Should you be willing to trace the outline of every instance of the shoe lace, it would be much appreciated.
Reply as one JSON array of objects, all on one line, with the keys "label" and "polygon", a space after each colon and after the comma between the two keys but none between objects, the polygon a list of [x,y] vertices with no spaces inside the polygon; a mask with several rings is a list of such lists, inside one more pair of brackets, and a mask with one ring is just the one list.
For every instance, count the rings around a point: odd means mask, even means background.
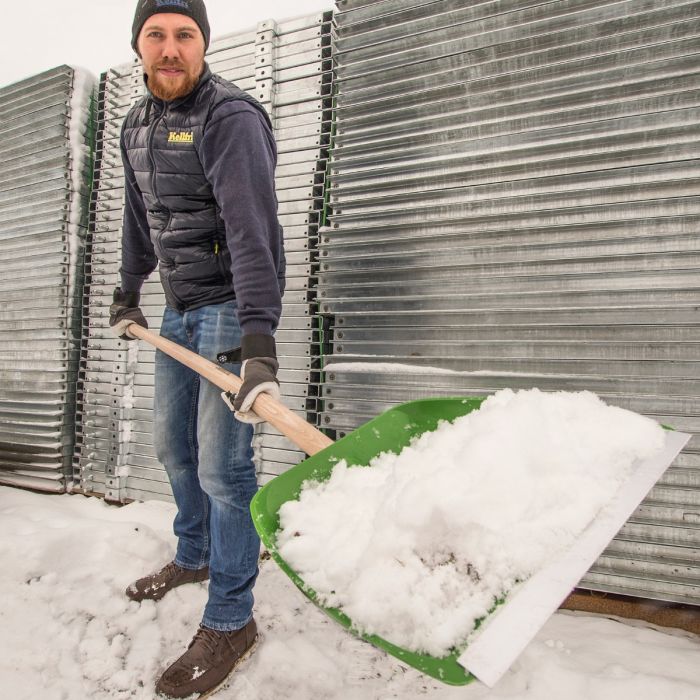
[{"label": "shoe lace", "polygon": [[188,647],[189,650],[193,645],[198,644],[202,646],[212,655],[216,655],[217,644],[219,640],[219,633],[213,630],[200,626],[194,637]]}]

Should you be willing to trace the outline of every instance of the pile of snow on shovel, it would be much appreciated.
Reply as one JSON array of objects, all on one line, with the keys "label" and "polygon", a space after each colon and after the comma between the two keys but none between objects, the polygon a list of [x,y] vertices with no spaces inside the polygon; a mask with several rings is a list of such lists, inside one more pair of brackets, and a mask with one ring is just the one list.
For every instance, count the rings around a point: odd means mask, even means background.
[{"label": "pile of snow on shovel", "polygon": [[636,460],[646,459],[663,447],[665,431],[654,421],[624,409],[608,406],[593,393],[545,393],[536,389],[524,391],[503,390],[488,398],[479,409],[416,439],[398,455],[384,452],[365,469],[340,462],[326,483],[306,482],[298,500],[285,503],[280,511],[279,553],[318,595],[322,604],[341,608],[361,632],[378,635],[404,648],[441,657],[461,645],[498,599],[550,561],[578,536],[630,475]]}]

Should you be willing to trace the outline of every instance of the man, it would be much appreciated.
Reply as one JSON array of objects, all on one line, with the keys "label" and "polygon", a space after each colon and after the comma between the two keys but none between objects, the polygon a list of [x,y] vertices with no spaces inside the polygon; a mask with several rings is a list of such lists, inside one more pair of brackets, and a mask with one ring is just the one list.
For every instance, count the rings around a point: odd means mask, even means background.
[{"label": "man", "polygon": [[218,686],[251,649],[258,634],[251,612],[260,545],[248,509],[257,487],[252,455],[252,403],[261,391],[279,396],[274,337],[281,311],[285,262],[274,187],[276,149],[268,116],[254,99],[210,71],[203,58],[211,35],[203,0],[139,0],[133,25],[132,46],[142,60],[148,94],[127,114],[121,136],[125,181],[125,205],[122,240],[121,287],[116,288],[109,320],[118,337],[131,339],[128,328],[133,323],[148,327],[138,303],[142,284],[158,265],[166,302],[160,334],[214,361],[219,353],[240,344],[241,375],[245,381],[234,402],[236,420],[214,386],[163,353],[156,352],[153,440],[157,456],[167,470],[178,510],[173,529],[178,539],[175,559],[158,572],[135,582],[126,591],[132,600],[159,599],[177,585],[209,579],[209,596],[200,627],[185,653],[164,672],[155,689],[163,696],[176,698],[205,693]]}]

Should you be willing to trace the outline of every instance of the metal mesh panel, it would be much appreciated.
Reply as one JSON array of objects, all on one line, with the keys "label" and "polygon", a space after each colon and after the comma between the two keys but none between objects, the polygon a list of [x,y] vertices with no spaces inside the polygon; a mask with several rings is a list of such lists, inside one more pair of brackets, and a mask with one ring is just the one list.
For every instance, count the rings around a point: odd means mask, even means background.
[{"label": "metal mesh panel", "polygon": [[323,425],[344,434],[397,402],[433,395],[483,395],[504,387],[595,391],[607,400],[696,435],[580,585],[593,589],[700,604],[700,460],[698,384],[698,188],[697,171],[700,74],[697,70],[700,3],[669,0],[607,2],[592,0],[474,2],[395,0],[368,2],[341,0],[336,13],[336,133],[332,145],[329,225],[320,231],[319,305],[332,334],[332,359],[323,382]]},{"label": "metal mesh panel", "polygon": [[[310,286],[316,263],[317,232],[323,204],[323,191],[330,126],[331,63],[329,55],[331,14],[326,12],[277,24],[272,21],[262,22],[254,31],[222,37],[211,44],[207,59],[212,71],[233,82],[259,100],[271,114],[278,146],[277,188],[288,263],[288,280],[277,342],[283,400],[293,410],[316,422],[315,394],[318,381],[318,335],[311,327],[315,312]],[[172,498],[167,476],[155,456],[152,437],[154,351],[145,345],[114,340],[108,327],[108,308],[118,276],[123,198],[123,178],[118,140],[121,124],[131,105],[143,95],[142,70],[136,61],[105,73],[101,87],[97,174],[94,192],[89,257],[90,286],[86,299],[89,320],[85,322],[84,392],[92,407],[85,409],[80,451],[76,453],[76,468],[85,490],[105,494],[109,499]],[[304,458],[290,442],[265,425],[257,429],[254,441],[257,468],[262,482]],[[162,289],[155,273],[142,289],[142,308],[152,330],[159,330],[164,302]]]},{"label": "metal mesh panel", "polygon": [[55,492],[65,491],[69,479],[74,440],[75,393],[78,365],[83,254],[91,161],[92,125],[89,119],[93,85],[86,73],[62,66],[0,89],[0,164],[0,257],[3,273],[0,283],[0,482]]}]

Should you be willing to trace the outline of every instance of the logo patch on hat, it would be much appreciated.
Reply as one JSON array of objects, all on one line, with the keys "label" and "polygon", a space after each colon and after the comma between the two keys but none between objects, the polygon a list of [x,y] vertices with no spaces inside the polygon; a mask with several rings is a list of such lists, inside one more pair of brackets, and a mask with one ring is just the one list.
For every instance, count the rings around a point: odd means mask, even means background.
[{"label": "logo patch on hat", "polygon": [[168,138],[168,143],[193,143],[194,139],[193,131],[169,131]]},{"label": "logo patch on hat", "polygon": [[182,9],[190,10],[190,5],[188,0],[155,0],[156,7],[178,7]]}]

